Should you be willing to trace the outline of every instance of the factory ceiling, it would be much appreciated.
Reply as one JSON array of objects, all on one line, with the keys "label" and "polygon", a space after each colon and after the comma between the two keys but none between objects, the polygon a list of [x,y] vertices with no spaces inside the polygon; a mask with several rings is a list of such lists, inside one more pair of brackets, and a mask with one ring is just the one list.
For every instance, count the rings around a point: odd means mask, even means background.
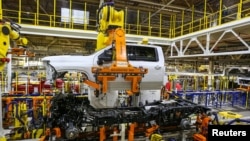
[{"label": "factory ceiling", "polygon": [[[194,18],[199,18],[204,16],[204,10],[206,14],[213,13],[219,10],[220,2],[219,0],[122,0],[114,0],[116,9],[118,10],[121,9],[127,11],[127,22],[135,22],[136,16],[135,16],[139,9],[141,16],[140,25],[147,24],[149,17],[153,24],[160,24],[155,22],[160,22],[158,14],[162,14],[162,24],[164,28],[168,28],[172,25],[169,21],[172,15],[176,15],[177,19],[181,17],[183,12],[185,12],[186,20],[190,20],[193,11]],[[36,35],[24,35],[29,41],[28,49],[36,54],[36,57],[41,57],[51,55],[74,54],[89,54],[93,52],[95,47],[95,40],[72,39],[59,37],[55,37],[47,36],[47,37]],[[54,15],[52,14],[60,15],[62,7],[76,9],[84,9],[86,5],[86,7],[90,13],[89,18],[92,19],[96,19],[97,9],[104,0],[18,0],[20,1],[13,0],[2,0],[2,5],[3,9],[14,10],[18,10],[20,7],[20,3],[21,1],[21,10],[26,12],[26,16],[28,17],[30,12],[38,12],[41,14],[45,14]],[[240,0],[221,0],[223,6],[226,7],[237,4]],[[237,46],[237,42],[234,42],[234,40],[224,40],[222,42],[227,44],[222,46],[226,48],[229,44]],[[4,11],[2,15],[9,15],[5,17],[7,17],[11,20],[12,14]],[[165,52],[169,51],[168,46],[162,46]],[[243,36],[247,40],[250,38],[247,34]],[[248,54],[243,57],[248,59]],[[224,57],[220,57],[224,60],[228,60]],[[195,60],[199,58],[193,58],[190,60]],[[206,4],[206,10],[203,9]],[[37,11],[37,7],[39,7],[39,11]],[[94,26],[92,30],[96,30]],[[56,7],[54,4],[56,1]],[[56,11],[52,10],[55,8]],[[148,14],[150,11],[150,16]]]}]

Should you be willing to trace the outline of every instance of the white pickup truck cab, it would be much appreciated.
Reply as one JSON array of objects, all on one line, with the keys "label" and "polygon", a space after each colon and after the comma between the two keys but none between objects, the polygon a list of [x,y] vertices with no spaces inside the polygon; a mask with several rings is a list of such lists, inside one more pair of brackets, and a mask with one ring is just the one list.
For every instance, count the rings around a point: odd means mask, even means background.
[{"label": "white pickup truck cab", "polygon": [[[136,103],[140,102],[144,103],[146,101],[150,102],[160,99],[160,90],[163,85],[165,73],[165,63],[164,54],[161,47],[153,45],[137,44],[131,44],[127,43],[127,58],[130,64],[135,67],[142,67],[148,69],[148,73],[144,75],[140,84],[140,95],[135,99],[138,99]],[[113,47],[109,46],[90,55],[86,56],[63,55],[57,56],[51,56],[45,57],[41,60],[44,62],[47,72],[47,79],[52,79],[53,72],[75,71],[80,72],[85,75],[88,79],[95,82],[95,78],[93,73],[91,72],[91,68],[103,65],[111,65],[112,61],[112,48]],[[95,97],[93,88],[89,87],[88,92],[88,96],[92,106],[97,107],[112,107],[117,106],[118,101],[118,91],[129,90],[131,85],[130,82],[126,81],[120,76],[118,76],[117,79],[108,83],[108,93],[104,95],[100,95],[99,97]],[[149,93],[147,96],[143,95]]]}]

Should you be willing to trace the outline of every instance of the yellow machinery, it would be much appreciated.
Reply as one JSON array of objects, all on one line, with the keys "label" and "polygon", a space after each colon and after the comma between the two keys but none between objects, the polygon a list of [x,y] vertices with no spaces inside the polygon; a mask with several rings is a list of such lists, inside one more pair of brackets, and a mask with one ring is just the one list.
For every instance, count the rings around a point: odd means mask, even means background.
[{"label": "yellow machinery", "polygon": [[[8,58],[7,57],[8,51],[10,47],[10,41],[14,41],[18,44],[16,45],[20,45],[24,46],[27,45],[27,39],[25,38],[21,38],[19,32],[19,31],[21,27],[18,25],[14,23],[3,21],[1,18],[0,21],[0,57],[0,68],[1,72],[5,67],[5,64],[11,60]],[[5,141],[6,139],[4,135],[2,135],[3,131],[2,122],[0,124],[1,135],[0,136],[0,141]],[[2,117],[2,109],[0,109],[0,114]],[[2,101],[1,98],[0,101]],[[1,103],[0,106],[1,108]]]},{"label": "yellow machinery", "polygon": [[151,141],[164,141],[162,135],[158,134],[152,134],[150,140]]},{"label": "yellow machinery", "polygon": [[[47,112],[49,108],[50,104],[50,100],[52,99],[52,96],[28,96],[22,97],[18,96],[12,97],[3,97],[3,103],[4,107],[8,107],[7,108],[4,114],[5,116],[3,124],[7,128],[12,127],[10,132],[8,136],[10,137],[8,138],[12,140],[25,139],[37,139],[41,137],[41,136],[45,134],[45,126],[43,123],[43,117],[46,117],[48,113]],[[27,117],[31,117],[31,121],[27,119],[29,118]],[[33,108],[29,108],[27,107],[32,107]]]},{"label": "yellow machinery", "polygon": [[94,73],[96,78],[96,82],[88,81],[90,80],[85,80],[84,83],[88,84],[96,89],[96,97],[101,93],[106,94],[108,90],[108,81],[114,81],[118,75],[122,75],[125,80],[131,82],[131,90],[126,90],[130,94],[138,94],[140,89],[139,84],[144,74],[148,73],[148,69],[142,68],[138,68],[134,67],[128,62],[126,49],[126,45],[125,30],[123,29],[124,25],[124,11],[116,11],[114,8],[114,2],[110,1],[105,3],[99,8],[97,21],[98,25],[98,30],[99,32],[97,38],[97,46],[96,50],[99,50],[111,45],[113,46],[113,61],[111,65],[107,67],[97,66],[99,67],[92,67],[92,73]]},{"label": "yellow machinery", "polygon": [[5,66],[5,62],[9,62],[9,58],[6,58],[7,53],[9,48],[10,48],[10,41],[13,40],[19,45],[27,45],[27,39],[25,38],[20,38],[19,32],[19,28],[20,28],[18,24],[2,21],[0,21],[0,30],[1,28],[0,37],[1,42],[0,45],[1,45],[0,56],[1,61],[0,62],[0,70],[3,70]]},{"label": "yellow machinery", "polygon": [[229,111],[222,111],[218,113],[219,115],[225,119],[233,119],[242,118],[242,115],[240,114]]}]

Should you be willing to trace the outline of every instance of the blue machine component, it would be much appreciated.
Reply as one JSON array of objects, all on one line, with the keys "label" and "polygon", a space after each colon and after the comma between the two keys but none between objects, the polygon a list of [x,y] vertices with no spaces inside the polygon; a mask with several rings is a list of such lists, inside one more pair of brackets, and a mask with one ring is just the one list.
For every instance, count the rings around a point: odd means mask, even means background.
[{"label": "blue machine component", "polygon": [[175,95],[182,98],[189,100],[195,103],[203,105],[207,107],[216,107],[216,108],[220,107],[220,108],[225,105],[227,106],[229,105],[233,106],[237,105],[241,106],[245,106],[246,102],[246,94],[241,92],[242,91],[185,91],[187,92],[182,91],[178,91]]},{"label": "blue machine component", "polygon": [[226,124],[227,125],[231,125],[236,122],[239,123],[239,122],[250,123],[250,120],[240,119],[235,119],[231,121]]}]

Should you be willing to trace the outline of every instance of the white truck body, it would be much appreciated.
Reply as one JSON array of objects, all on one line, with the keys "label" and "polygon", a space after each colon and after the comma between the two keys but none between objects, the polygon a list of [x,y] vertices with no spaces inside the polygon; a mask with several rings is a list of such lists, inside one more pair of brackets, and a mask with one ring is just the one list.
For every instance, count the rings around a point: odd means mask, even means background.
[{"label": "white truck body", "polygon": [[[160,99],[160,93],[157,97],[155,94],[161,92],[154,92],[160,90],[162,86],[164,81],[165,71],[165,63],[164,54],[161,47],[152,45],[136,44],[127,44],[127,54],[128,60],[131,65],[135,67],[140,67],[147,68],[148,72],[142,79],[140,84],[140,88],[141,92],[145,91],[150,96],[143,96],[143,93],[139,96],[143,101],[137,100],[143,103],[147,100],[149,102]],[[103,65],[111,65],[112,62],[111,57],[112,48],[113,47],[109,46],[90,55],[86,56],[63,55],[57,56],[49,56],[42,59],[46,67],[47,73],[47,79],[51,79],[51,76],[53,72],[53,68],[58,72],[71,71],[75,71],[84,73],[90,81],[95,81],[94,75],[91,71],[91,67],[98,67],[98,61],[103,63]],[[118,91],[126,90],[130,89],[131,85],[129,81],[125,81],[121,76],[117,76],[116,80],[108,82],[108,88],[109,92],[105,95],[100,95],[99,97],[95,97],[93,88],[89,87],[88,94],[91,105],[95,107],[113,107],[117,105]],[[150,92],[146,90],[150,90]]]}]

